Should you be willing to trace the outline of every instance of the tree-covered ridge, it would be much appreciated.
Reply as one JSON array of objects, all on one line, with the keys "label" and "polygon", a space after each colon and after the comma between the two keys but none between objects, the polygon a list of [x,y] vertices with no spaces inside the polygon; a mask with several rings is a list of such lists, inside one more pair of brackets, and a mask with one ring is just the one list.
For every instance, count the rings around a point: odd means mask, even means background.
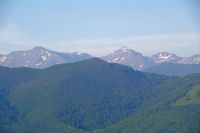
[{"label": "tree-covered ridge", "polygon": [[[6,102],[0,103],[1,116],[5,116],[10,113],[9,117],[2,117],[0,129],[4,132],[20,133],[27,132],[49,133],[80,132],[133,132],[140,133],[148,131],[155,132],[159,132],[163,131],[170,132],[188,132],[191,128],[195,132],[200,131],[195,125],[199,119],[199,104],[193,103],[182,106],[174,106],[175,103],[183,97],[187,96],[196,86],[200,85],[200,74],[196,74],[181,78],[164,76],[136,71],[128,67],[121,65],[108,63],[99,59],[95,58],[89,60],[71,64],[56,65],[46,69],[39,70],[23,68],[0,68],[0,79],[2,79],[0,90],[4,90],[4,86],[8,91],[5,96],[2,92],[0,98]],[[192,114],[188,113],[190,109]],[[194,127],[189,128],[192,124]],[[182,114],[185,117],[181,118]],[[176,117],[177,113],[180,114]]]}]

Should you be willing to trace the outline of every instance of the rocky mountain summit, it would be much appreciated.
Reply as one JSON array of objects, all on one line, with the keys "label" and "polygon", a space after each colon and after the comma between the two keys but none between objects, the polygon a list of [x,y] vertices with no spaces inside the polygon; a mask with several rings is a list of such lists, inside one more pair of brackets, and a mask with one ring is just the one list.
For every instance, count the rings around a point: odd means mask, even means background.
[{"label": "rocky mountain summit", "polygon": [[7,55],[0,55],[0,64],[1,66],[14,67],[22,67],[41,68],[45,68],[56,64],[69,63],[75,62],[91,58],[91,56],[87,54],[78,52],[70,53],[62,53],[56,52],[46,49],[42,47],[34,47],[33,49],[25,51],[14,51]]}]

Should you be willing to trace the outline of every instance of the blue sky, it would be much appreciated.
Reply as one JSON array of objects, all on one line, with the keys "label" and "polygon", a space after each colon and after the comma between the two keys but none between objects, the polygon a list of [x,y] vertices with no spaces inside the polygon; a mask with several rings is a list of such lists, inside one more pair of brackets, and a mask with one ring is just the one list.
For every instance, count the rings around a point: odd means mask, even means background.
[{"label": "blue sky", "polygon": [[161,51],[165,51],[177,54],[181,56],[189,56],[195,54],[200,53],[200,2],[197,0],[169,0],[165,1],[153,0],[98,0],[84,0],[84,2],[80,0],[71,1],[67,0],[5,0],[5,2],[0,2],[0,18],[0,53],[6,54],[7,53],[14,50],[24,50],[29,49],[37,45],[45,47],[52,50],[64,52],[72,52],[76,51],[85,52],[97,56],[101,56],[109,53],[123,46],[127,46],[145,55],[149,55]]}]

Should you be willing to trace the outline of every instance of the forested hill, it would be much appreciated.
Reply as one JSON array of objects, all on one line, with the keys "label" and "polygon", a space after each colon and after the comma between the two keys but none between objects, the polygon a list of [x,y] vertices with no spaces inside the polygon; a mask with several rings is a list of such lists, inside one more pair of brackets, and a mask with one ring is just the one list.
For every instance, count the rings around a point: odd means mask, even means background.
[{"label": "forested hill", "polygon": [[151,74],[135,71],[129,67],[117,64],[108,63],[97,58],[70,64],[65,64],[57,65],[41,70],[25,68],[8,68],[0,67],[0,132],[5,133],[61,133],[92,133],[96,132],[103,133],[117,133],[121,132],[125,133],[162,132],[190,133],[191,132],[198,133],[200,130],[199,126],[200,100],[200,74],[196,74],[181,78],[165,76],[155,74]]}]

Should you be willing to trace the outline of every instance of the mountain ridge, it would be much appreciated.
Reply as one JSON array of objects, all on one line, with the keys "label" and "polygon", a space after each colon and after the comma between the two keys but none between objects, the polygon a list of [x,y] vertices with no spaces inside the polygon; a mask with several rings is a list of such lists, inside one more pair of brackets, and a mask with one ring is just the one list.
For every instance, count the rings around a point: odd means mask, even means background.
[{"label": "mountain ridge", "polygon": [[44,68],[57,64],[67,63],[74,62],[91,58],[91,56],[87,54],[78,52],[70,53],[61,53],[53,51],[47,49],[42,47],[36,46],[30,50],[22,51],[14,51],[7,55],[4,55],[0,56],[0,65],[10,67],[21,67],[40,68]]},{"label": "mountain ridge", "polygon": [[[7,55],[0,55],[0,64],[1,66],[12,67],[20,67],[41,68],[46,68],[53,65],[58,64],[67,63],[71,63],[91,58],[94,57],[88,54],[79,52],[67,53],[63,53],[57,52],[38,46],[37,46],[30,50],[20,51],[14,51],[10,53]],[[156,65],[157,64],[167,63],[182,64],[200,64],[200,54],[192,55],[194,56],[184,57],[180,57],[175,54],[173,54],[165,52],[160,52],[156,54],[154,54],[150,57],[146,56],[144,56],[140,53],[133,50],[125,46],[115,51],[114,52],[102,57],[98,57],[109,62],[121,64],[129,66],[136,70],[144,70],[152,67]]]},{"label": "mountain ridge", "polygon": [[110,54],[102,58],[103,59],[109,62],[122,64],[125,65],[129,66],[137,70],[141,70],[154,65],[154,63],[149,57],[145,56],[142,55],[142,54],[135,51],[127,47],[122,47],[121,49],[117,50]]}]

